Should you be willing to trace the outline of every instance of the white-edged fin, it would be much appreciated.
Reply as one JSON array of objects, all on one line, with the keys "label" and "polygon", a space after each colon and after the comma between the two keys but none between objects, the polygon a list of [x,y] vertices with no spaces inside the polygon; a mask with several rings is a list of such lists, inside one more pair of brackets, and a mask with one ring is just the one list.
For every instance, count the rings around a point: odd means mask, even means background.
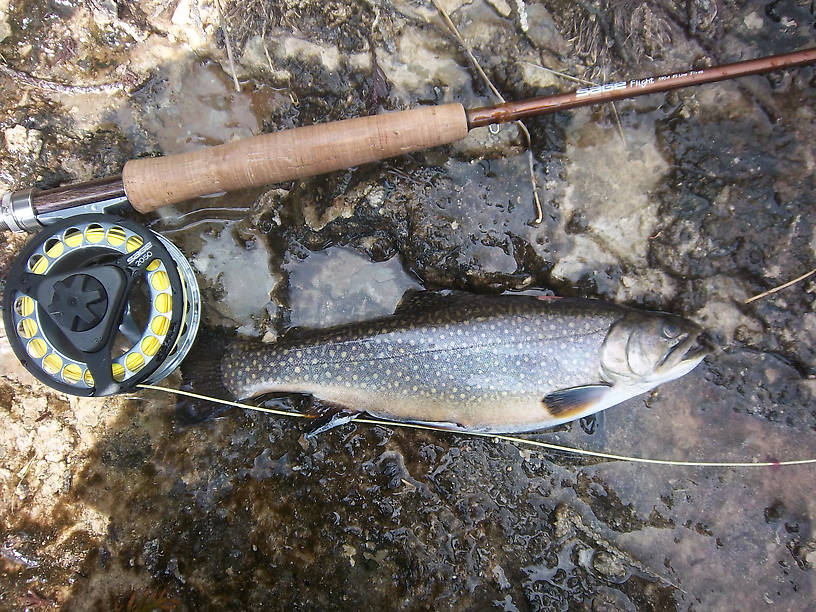
[{"label": "white-edged fin", "polygon": [[322,404],[316,404],[306,413],[319,415],[309,425],[303,433],[303,437],[308,440],[334,428],[350,422],[359,416],[360,412],[350,411],[343,407],[320,403]]},{"label": "white-edged fin", "polygon": [[612,388],[608,385],[600,384],[573,387],[559,390],[546,395],[542,402],[552,416],[560,420],[567,420],[591,413],[594,406],[608,407],[605,401]]}]

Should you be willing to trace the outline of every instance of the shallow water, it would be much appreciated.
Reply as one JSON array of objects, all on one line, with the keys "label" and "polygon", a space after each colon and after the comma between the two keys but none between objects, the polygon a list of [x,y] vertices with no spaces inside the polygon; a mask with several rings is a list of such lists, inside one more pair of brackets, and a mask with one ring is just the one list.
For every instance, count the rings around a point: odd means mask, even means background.
[{"label": "shallow water", "polygon": [[[133,398],[81,400],[46,391],[15,363],[4,338],[0,347],[0,455],[3,609],[56,603],[67,609],[123,607],[131,594],[181,609],[405,607],[411,609],[808,609],[814,597],[813,471],[809,466],[759,469],[683,468],[591,460],[460,435],[348,424],[301,447],[302,423],[234,410],[196,426],[180,425],[168,396],[146,391]],[[180,246],[195,268],[205,298],[204,323],[270,341],[290,326],[327,325],[390,312],[405,289],[424,286],[490,291],[544,289],[676,312],[702,322],[724,347],[689,375],[604,413],[593,428],[567,425],[534,438],[644,457],[707,460],[774,460],[814,456],[816,313],[812,280],[746,306],[743,300],[815,267],[816,233],[812,222],[816,84],[812,67],[781,74],[618,103],[620,130],[609,107],[578,110],[528,121],[545,222],[536,228],[524,140],[515,126],[476,130],[462,143],[322,177],[182,204],[148,221]],[[5,152],[0,152],[0,181],[43,186],[115,172],[131,156],[179,151],[253,133],[426,103],[459,100],[472,107],[491,101],[429,3],[281,3],[264,19],[259,2],[226,7],[241,92],[235,92],[216,10],[203,2],[172,5],[147,0],[118,11],[107,3],[62,2],[52,15],[38,2],[12,2],[0,51],[13,67],[63,83],[112,81],[123,64],[142,84],[129,95],[76,95],[0,87]],[[527,33],[520,13],[499,0],[444,3],[485,69],[508,100],[573,88],[535,64],[598,80],[671,72],[706,58],[718,63],[814,45],[814,15],[800,3],[691,3],[682,11],[660,2],[602,3],[594,17],[572,3],[525,5]],[[378,98],[371,70],[370,43],[391,90]],[[3,236],[3,266],[21,242]]]},{"label": "shallow water", "polygon": [[419,283],[405,272],[398,257],[382,262],[373,262],[355,251],[342,247],[331,247],[326,250],[307,254],[302,260],[292,253],[282,265],[288,276],[288,302],[290,309],[289,324],[298,327],[323,327],[362,320],[392,313],[406,291],[420,288]]}]

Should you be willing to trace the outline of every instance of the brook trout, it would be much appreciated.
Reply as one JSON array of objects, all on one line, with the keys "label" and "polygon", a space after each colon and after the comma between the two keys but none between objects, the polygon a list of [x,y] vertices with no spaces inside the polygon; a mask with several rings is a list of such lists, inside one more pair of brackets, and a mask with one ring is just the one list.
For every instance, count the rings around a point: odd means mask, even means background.
[{"label": "brook trout", "polygon": [[441,427],[496,433],[530,431],[549,427],[603,410],[689,372],[709,353],[700,327],[684,318],[666,313],[641,311],[593,300],[512,295],[482,296],[420,292],[404,299],[393,315],[354,324],[290,334],[273,344],[237,342],[225,351],[215,375],[234,399],[244,399],[272,392],[309,393],[319,400],[383,418],[433,424]]}]

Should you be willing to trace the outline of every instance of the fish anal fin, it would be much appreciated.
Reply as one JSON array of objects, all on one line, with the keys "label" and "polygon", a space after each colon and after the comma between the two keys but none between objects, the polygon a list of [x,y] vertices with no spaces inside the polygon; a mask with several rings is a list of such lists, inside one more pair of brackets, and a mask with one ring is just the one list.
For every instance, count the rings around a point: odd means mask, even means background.
[{"label": "fish anal fin", "polygon": [[611,389],[610,385],[599,384],[579,386],[558,390],[547,395],[542,401],[543,405],[550,413],[554,417],[561,419],[575,418],[582,415],[592,408],[592,406],[598,404]]},{"label": "fish anal fin", "polygon": [[359,412],[353,411],[341,405],[330,403],[315,399],[312,405],[304,412],[312,418],[303,434],[303,438],[307,441],[322,433],[351,421],[359,415]]}]

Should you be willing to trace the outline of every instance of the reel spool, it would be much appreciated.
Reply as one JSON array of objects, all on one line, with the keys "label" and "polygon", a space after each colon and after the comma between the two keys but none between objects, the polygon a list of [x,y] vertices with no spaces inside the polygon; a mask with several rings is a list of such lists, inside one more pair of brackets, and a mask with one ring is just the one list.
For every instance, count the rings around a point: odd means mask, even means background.
[{"label": "reel spool", "polygon": [[194,273],[181,252],[165,238],[132,221],[106,214],[86,214],[72,217],[47,227],[27,244],[15,262],[8,277],[3,303],[3,317],[8,340],[21,363],[42,382],[65,393],[81,396],[99,396],[131,391],[140,383],[154,383],[163,379],[178,366],[193,344],[200,319],[201,299]]}]

